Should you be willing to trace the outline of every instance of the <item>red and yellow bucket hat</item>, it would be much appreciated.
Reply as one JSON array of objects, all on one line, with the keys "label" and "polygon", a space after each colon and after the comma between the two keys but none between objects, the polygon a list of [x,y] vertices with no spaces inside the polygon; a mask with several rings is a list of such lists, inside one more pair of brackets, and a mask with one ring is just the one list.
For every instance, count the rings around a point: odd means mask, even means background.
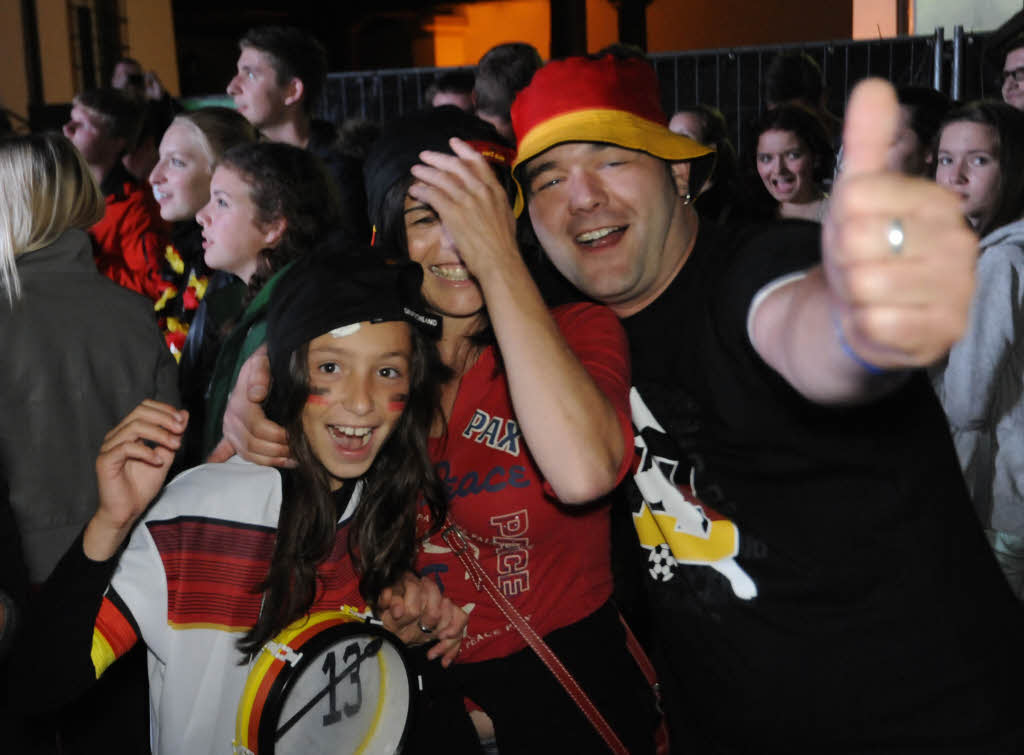
[{"label": "red and yellow bucket hat", "polygon": [[[639,58],[623,59],[608,55],[598,59],[575,57],[549,62],[535,74],[530,84],[519,93],[511,108],[511,119],[517,139],[517,153],[512,165],[514,178],[519,166],[552,147],[568,142],[600,142],[645,152],[670,162],[697,160],[701,165],[698,181],[690,180],[694,195],[710,174],[714,161],[714,150],[687,137],[672,132],[660,103],[658,82],[651,64]],[[516,215],[520,215],[525,205],[522,186],[517,177]]]}]

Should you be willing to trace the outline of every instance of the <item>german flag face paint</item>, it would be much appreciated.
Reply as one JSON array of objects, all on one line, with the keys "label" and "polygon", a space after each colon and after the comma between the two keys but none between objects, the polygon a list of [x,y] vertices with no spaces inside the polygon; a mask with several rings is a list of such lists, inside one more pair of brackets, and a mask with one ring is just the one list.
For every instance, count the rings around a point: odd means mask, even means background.
[{"label": "german flag face paint", "polygon": [[339,487],[344,480],[357,478],[366,472],[403,412],[408,397],[410,366],[412,355],[410,326],[401,320],[373,324],[366,322],[342,338],[330,331],[311,341],[308,348],[308,366],[311,388],[302,416],[304,433],[315,455],[332,477],[332,489]]},{"label": "german flag face paint", "polygon": [[327,389],[322,387],[312,387],[309,395],[307,399],[307,403],[319,406],[324,406],[328,405],[327,393],[328,393]]}]

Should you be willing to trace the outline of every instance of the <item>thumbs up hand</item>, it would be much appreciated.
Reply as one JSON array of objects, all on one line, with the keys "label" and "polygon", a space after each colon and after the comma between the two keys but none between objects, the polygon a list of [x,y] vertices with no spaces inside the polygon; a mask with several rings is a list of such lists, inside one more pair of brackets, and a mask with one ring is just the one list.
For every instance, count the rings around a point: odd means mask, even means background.
[{"label": "thumbs up hand", "polygon": [[864,81],[854,89],[848,104],[843,134],[844,162],[822,230],[823,266],[828,286],[831,311],[846,347],[862,362],[883,370],[925,366],[942,357],[965,330],[974,286],[974,271],[978,250],[977,237],[967,228],[955,197],[931,181],[900,175],[886,171],[886,154],[896,135],[900,109],[891,85],[878,79]]}]

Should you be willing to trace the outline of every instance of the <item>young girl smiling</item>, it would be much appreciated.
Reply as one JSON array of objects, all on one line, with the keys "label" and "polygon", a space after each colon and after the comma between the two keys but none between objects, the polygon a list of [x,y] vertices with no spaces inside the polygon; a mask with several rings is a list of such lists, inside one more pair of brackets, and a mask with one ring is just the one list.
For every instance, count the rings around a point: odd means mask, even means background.
[{"label": "young girl smiling", "polygon": [[[467,616],[411,575],[418,500],[421,495],[435,527],[444,519],[446,505],[427,451],[427,434],[436,410],[440,369],[435,343],[414,324],[423,316],[416,291],[422,275],[416,265],[385,265],[367,256],[347,257],[348,250],[330,249],[330,255],[293,268],[281,282],[269,309],[268,351],[275,385],[265,405],[269,415],[289,429],[296,468],[282,471],[234,459],[226,463],[201,466],[174,479],[150,510],[174,457],[188,417],[167,404],[146,400],[107,435],[96,463],[101,504],[46,586],[33,643],[57,639],[64,652],[44,653],[62,680],[59,690],[50,689],[34,660],[19,675],[39,679],[26,697],[43,704],[87,686],[132,645],[141,641],[149,647],[153,747],[156,753],[220,753],[230,749],[239,700],[249,671],[245,661],[294,620],[343,605],[383,610],[385,623],[411,641],[439,640],[426,655],[450,663],[458,649]],[[384,589],[403,584],[383,606],[377,600]]]}]

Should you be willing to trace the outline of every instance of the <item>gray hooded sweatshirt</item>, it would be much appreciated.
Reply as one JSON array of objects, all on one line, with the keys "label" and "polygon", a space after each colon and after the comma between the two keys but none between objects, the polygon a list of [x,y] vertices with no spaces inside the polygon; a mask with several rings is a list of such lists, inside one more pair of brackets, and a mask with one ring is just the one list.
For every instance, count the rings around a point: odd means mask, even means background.
[{"label": "gray hooded sweatshirt", "polygon": [[1024,535],[1024,219],[995,229],[980,241],[981,254],[976,269],[977,286],[972,303],[968,327],[964,337],[951,348],[946,365],[937,365],[932,371],[933,384],[948,418],[957,452],[971,495],[983,524],[987,528]]}]

